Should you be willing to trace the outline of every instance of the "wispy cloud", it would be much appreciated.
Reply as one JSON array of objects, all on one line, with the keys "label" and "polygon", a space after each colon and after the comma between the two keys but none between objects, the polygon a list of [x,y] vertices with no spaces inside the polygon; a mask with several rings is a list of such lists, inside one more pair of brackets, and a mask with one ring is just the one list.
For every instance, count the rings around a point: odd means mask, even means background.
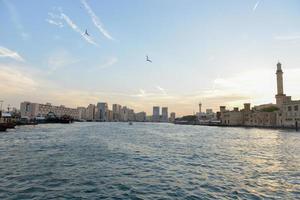
[{"label": "wispy cloud", "polygon": [[80,30],[80,29],[70,18],[70,17],[63,13],[61,13],[61,16],[69,26],[70,27],[76,32],[80,34],[87,42],[96,46],[98,46],[98,45],[91,37],[84,34],[82,30]]},{"label": "wispy cloud", "polygon": [[37,83],[30,77],[18,70],[10,66],[8,67],[0,64],[0,71],[1,69],[0,78],[1,82],[0,87],[1,94],[5,96],[14,95],[16,95],[14,97],[19,94],[25,94],[32,91],[37,87]]},{"label": "wispy cloud", "polygon": [[300,40],[300,34],[292,34],[294,35],[289,35],[275,36],[274,39],[277,40],[282,40],[286,41],[293,40]]},{"label": "wispy cloud", "polygon": [[64,25],[63,21],[73,30],[79,34],[84,40],[93,45],[98,46],[98,45],[91,36],[86,35],[83,30],[80,29],[77,25],[67,14],[63,13],[61,8],[56,8],[57,11],[58,9],[59,14],[55,14],[51,12],[48,13],[48,17],[49,15],[50,19],[46,19],[46,21],[50,24],[55,25],[61,28],[65,26]]},{"label": "wispy cloud", "polygon": [[104,63],[97,67],[98,69],[102,69],[107,68],[117,63],[118,62],[118,58],[116,57],[112,57],[110,58]]},{"label": "wispy cloud", "polygon": [[254,6],[252,10],[254,11],[252,12],[255,12],[260,3],[260,1],[257,1]]},{"label": "wispy cloud", "polygon": [[56,49],[54,53],[50,55],[48,59],[48,63],[47,63],[49,67],[50,71],[49,71],[50,73],[55,71],[61,68],[66,67],[79,62],[80,60],[74,57],[65,49]]},{"label": "wispy cloud", "polygon": [[107,39],[114,40],[114,39],[110,34],[104,27],[98,16],[97,16],[88,4],[86,0],[81,0],[81,2],[88,13],[97,29],[104,35]]},{"label": "wispy cloud", "polygon": [[166,93],[165,89],[159,86],[156,86],[156,87],[162,94],[166,95]]},{"label": "wispy cloud", "polygon": [[24,62],[25,61],[18,53],[14,51],[1,46],[0,47],[0,57],[6,57],[11,58],[15,60]]},{"label": "wispy cloud", "polygon": [[58,22],[51,19],[46,19],[46,21],[50,24],[57,26],[61,28],[64,27],[63,23],[62,22]]},{"label": "wispy cloud", "polygon": [[4,0],[3,1],[4,5],[6,6],[9,12],[11,20],[13,24],[17,30],[19,35],[20,35],[23,40],[25,40],[29,39],[30,35],[26,32],[24,27],[22,23],[21,22],[19,14],[16,8],[13,3],[10,2],[12,1]]}]

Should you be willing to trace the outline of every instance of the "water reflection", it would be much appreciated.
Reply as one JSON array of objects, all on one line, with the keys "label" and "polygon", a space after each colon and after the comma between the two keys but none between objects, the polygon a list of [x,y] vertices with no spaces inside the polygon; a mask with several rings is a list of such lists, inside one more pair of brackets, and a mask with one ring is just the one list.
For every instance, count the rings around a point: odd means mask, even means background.
[{"label": "water reflection", "polygon": [[151,199],[194,199],[201,198],[205,199],[234,198],[246,199],[273,198],[293,199],[299,197],[300,185],[300,134],[295,132],[261,129],[228,128],[189,126],[178,126],[170,124],[142,124],[137,123],[132,126],[121,123],[77,123],[70,125],[40,125],[33,127],[21,127],[0,135],[0,199],[13,198],[64,198],[68,199],[77,198],[111,198],[130,199],[134,198]]}]

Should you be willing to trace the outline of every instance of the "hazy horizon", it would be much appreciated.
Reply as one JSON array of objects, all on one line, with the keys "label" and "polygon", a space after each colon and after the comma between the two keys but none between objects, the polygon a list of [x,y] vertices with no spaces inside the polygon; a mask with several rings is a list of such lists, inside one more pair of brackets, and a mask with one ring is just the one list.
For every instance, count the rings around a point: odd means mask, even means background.
[{"label": "hazy horizon", "polygon": [[[4,107],[9,104],[18,108],[21,101],[44,103],[49,102],[55,105],[64,105],[70,107],[85,106],[99,102],[107,102],[110,106],[115,103],[133,108],[136,112],[146,111],[148,115],[152,113],[152,106],[168,106],[170,112],[176,112],[177,116],[198,112],[198,102],[202,103],[203,109],[213,108],[216,112],[221,104],[229,107],[242,106],[244,102],[249,102],[253,105],[275,102],[276,84],[275,70],[277,62],[281,61],[284,74],[284,93],[295,99],[300,99],[299,85],[300,67],[300,59],[298,55],[300,44],[300,2],[296,0],[281,1],[259,0],[236,1],[198,0],[181,1],[177,0],[125,1],[101,1],[89,0],[67,1],[34,1],[0,0],[0,81],[0,100],[4,100]],[[146,54],[153,62],[146,62]],[[89,35],[83,34],[87,30]]]}]

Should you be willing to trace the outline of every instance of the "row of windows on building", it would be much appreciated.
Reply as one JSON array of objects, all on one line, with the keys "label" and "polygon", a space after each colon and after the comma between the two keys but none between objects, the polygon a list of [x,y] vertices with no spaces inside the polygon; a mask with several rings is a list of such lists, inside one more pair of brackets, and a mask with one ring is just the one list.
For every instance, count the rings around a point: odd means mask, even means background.
[{"label": "row of windows on building", "polygon": [[[287,107],[288,109],[288,111],[294,111],[292,110],[297,111],[299,110],[299,106],[297,105],[293,106],[289,106]],[[294,108],[294,109],[293,110],[293,108]]]}]

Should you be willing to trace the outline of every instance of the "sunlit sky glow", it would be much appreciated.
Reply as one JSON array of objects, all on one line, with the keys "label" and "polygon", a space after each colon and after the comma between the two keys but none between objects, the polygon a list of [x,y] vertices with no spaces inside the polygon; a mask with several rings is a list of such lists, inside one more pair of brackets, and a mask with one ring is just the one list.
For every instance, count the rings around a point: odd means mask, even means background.
[{"label": "sunlit sky glow", "polygon": [[[170,111],[174,111],[179,115],[190,114],[198,110],[197,104],[201,101],[204,108],[218,109],[219,105],[225,105],[229,107],[240,106],[246,101],[253,104],[270,103],[275,101],[276,86],[275,77],[276,64],[278,60],[283,64],[285,93],[296,99],[300,98],[299,86],[300,82],[300,0],[249,0],[245,1],[235,0],[134,0],[127,1],[113,0],[106,1],[88,0],[49,0],[45,1],[31,0],[24,1],[14,0],[0,0],[0,99],[4,101],[4,105],[10,104],[19,108],[19,103],[26,100],[41,103],[50,102],[58,105],[62,104],[71,107],[86,106],[90,103],[106,102],[110,104],[117,103],[131,107],[138,111],[143,110],[151,114],[152,105],[168,106]],[[145,54],[148,54],[153,63],[145,62]],[[90,36],[84,35],[86,28]]]}]

